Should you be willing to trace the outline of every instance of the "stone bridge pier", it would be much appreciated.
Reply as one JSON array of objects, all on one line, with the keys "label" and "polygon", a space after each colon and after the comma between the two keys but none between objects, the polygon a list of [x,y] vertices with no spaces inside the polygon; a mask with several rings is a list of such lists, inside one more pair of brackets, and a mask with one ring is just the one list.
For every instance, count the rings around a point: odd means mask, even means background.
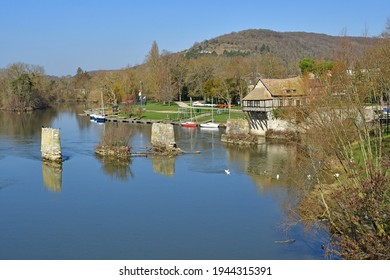
[{"label": "stone bridge pier", "polygon": [[42,129],[41,136],[41,151],[42,159],[47,161],[56,162],[62,162],[62,154],[60,142],[60,133],[59,129],[47,128],[43,127]]}]

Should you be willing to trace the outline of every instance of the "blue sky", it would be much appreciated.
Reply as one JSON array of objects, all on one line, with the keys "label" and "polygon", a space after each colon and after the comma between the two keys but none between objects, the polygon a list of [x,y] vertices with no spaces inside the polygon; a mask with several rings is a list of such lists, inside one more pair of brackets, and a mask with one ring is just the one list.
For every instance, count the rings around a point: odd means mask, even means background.
[{"label": "blue sky", "polygon": [[175,52],[190,48],[194,43],[229,33],[249,29],[270,29],[276,31],[302,31],[338,35],[361,36],[366,33],[370,36],[377,36],[385,29],[386,21],[390,16],[390,0],[355,1],[331,0],[322,1],[284,0],[196,0],[159,0],[83,0],[0,0],[0,68],[7,67],[10,63],[21,62],[43,66],[48,75],[74,75],[78,66],[87,71],[102,69],[118,69],[143,63],[155,39],[160,49]]}]

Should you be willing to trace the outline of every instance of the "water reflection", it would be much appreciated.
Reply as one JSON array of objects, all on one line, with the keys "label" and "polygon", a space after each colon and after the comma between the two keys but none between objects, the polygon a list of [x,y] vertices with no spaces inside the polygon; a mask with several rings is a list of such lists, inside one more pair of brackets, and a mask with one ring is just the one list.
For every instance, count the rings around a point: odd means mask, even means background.
[{"label": "water reflection", "polygon": [[167,176],[173,176],[175,172],[175,163],[176,157],[158,156],[153,156],[152,159],[153,172]]},{"label": "water reflection", "polygon": [[61,192],[62,188],[62,163],[50,162],[46,161],[42,161],[42,173],[44,186],[51,191],[56,192]]},{"label": "water reflection", "polygon": [[[302,178],[302,169],[297,167],[302,165],[299,160],[299,151],[297,145],[292,145],[273,143],[266,143],[266,144],[248,147],[237,146],[233,145],[228,145],[227,149],[228,159],[239,169],[243,170],[254,182],[259,193],[271,192],[281,201],[280,206],[281,210],[285,213],[289,213],[298,201],[300,190],[297,184]],[[285,224],[296,223],[291,220],[291,216],[286,215],[286,219]]]},{"label": "water reflection", "polygon": [[[0,204],[4,211],[0,211],[0,220],[4,226],[0,234],[0,259],[40,259],[45,258],[60,259],[305,259],[322,258],[322,252],[317,242],[312,245],[302,227],[296,226],[281,233],[279,226],[286,214],[284,201],[294,198],[295,186],[289,182],[293,176],[285,171],[291,166],[300,166],[297,147],[270,143],[253,147],[242,147],[220,143],[221,130],[187,129],[178,126],[174,128],[178,146],[186,151],[201,151],[201,154],[188,154],[170,158],[165,157],[137,158],[121,160],[94,155],[94,148],[104,127],[90,122],[88,118],[78,115],[82,110],[78,109],[64,108],[57,117],[51,112],[45,111],[52,117],[42,116],[49,126],[61,128],[61,143],[64,154],[68,156],[63,168],[40,161],[40,136],[42,121],[34,120],[29,132],[18,131],[15,127],[0,126],[0,158],[3,150],[6,156],[0,161],[0,165],[5,172],[0,174]],[[150,142],[151,125],[128,124],[134,128],[134,137],[130,140],[134,152],[145,151]],[[62,200],[50,199],[45,189],[59,193],[63,187],[65,191],[55,195]],[[290,244],[275,244],[275,240],[283,240],[293,238],[297,241]],[[31,182],[39,182],[42,175],[44,186],[31,188]],[[36,153],[36,160],[26,160],[25,154]],[[224,174],[225,167],[233,172],[229,176]],[[279,181],[274,177],[280,173]],[[23,145],[15,144],[23,140]],[[297,173],[303,171],[296,167]],[[15,121],[14,126],[21,124]],[[18,188],[7,188],[14,185]]]},{"label": "water reflection", "polygon": [[259,189],[262,189],[279,185],[292,185],[296,180],[288,170],[297,165],[297,149],[296,145],[277,144],[267,143],[267,144],[252,146],[245,146],[227,145],[227,153],[229,161],[249,175],[256,183]]},{"label": "water reflection", "polygon": [[198,144],[197,138],[198,132],[198,128],[188,127],[179,127],[181,128],[175,130],[175,139],[180,140],[181,144],[178,144],[178,147],[186,151],[195,151]]},{"label": "water reflection", "polygon": [[[10,137],[18,138],[23,141],[24,140],[29,139],[33,136],[36,135],[40,136],[41,128],[43,126],[50,126],[53,119],[57,117],[59,111],[55,108],[51,108],[44,111],[28,112],[24,112],[20,113],[16,112],[8,112],[0,111],[0,135],[6,135]],[[24,142],[19,142],[22,144]]]},{"label": "water reflection", "polygon": [[95,157],[100,161],[102,165],[102,169],[104,173],[114,178],[124,181],[134,177],[134,174],[131,169],[130,166],[132,162],[131,158],[119,158],[107,156],[102,156],[95,154]]},{"label": "water reflection", "polygon": [[10,150],[14,150],[18,156],[25,158],[36,160],[40,159],[40,153],[39,140],[41,136],[41,127],[46,126],[56,117],[58,113],[56,109],[49,109],[51,110],[32,112],[23,112],[21,113],[4,111],[0,111],[0,159],[6,156],[10,153]]}]

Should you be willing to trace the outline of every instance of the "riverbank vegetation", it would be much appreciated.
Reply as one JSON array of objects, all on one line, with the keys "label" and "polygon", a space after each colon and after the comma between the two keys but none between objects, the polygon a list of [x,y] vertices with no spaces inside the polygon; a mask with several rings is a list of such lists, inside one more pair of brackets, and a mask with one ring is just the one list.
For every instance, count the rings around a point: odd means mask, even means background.
[{"label": "riverbank vegetation", "polygon": [[133,127],[125,124],[117,123],[107,123],[102,131],[101,140],[97,145],[95,149],[95,153],[99,155],[104,157],[119,158],[125,159],[131,157],[131,151],[130,140],[133,134]]},{"label": "riverbank vegetation", "polygon": [[21,63],[17,63],[9,66],[7,69],[0,71],[0,108],[4,109],[21,111],[22,110],[32,110],[47,107],[52,100],[53,96],[51,85],[44,75],[44,69],[41,67]]},{"label": "riverbank vegetation", "polygon": [[331,230],[332,238],[325,248],[329,254],[335,254],[345,259],[390,259],[390,182],[389,171],[390,165],[389,138],[383,126],[366,109],[367,104],[378,107],[376,111],[381,111],[384,103],[389,100],[390,86],[390,39],[386,38],[373,47],[366,49],[364,57],[355,57],[351,55],[353,47],[346,41],[339,50],[331,72],[327,71],[318,77],[317,92],[311,96],[305,105],[283,113],[286,119],[294,119],[294,123],[304,135],[299,143],[304,158],[310,161],[301,169],[306,171],[306,183],[302,185],[302,196],[296,210],[298,219],[312,225],[321,225]]}]

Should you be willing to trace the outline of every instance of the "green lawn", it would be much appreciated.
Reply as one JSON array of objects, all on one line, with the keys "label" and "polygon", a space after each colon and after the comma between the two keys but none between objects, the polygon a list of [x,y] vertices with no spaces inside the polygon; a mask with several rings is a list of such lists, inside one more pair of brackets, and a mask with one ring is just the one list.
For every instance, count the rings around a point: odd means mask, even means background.
[{"label": "green lawn", "polygon": [[[142,114],[141,118],[145,120],[165,120],[178,121],[191,118],[191,114],[190,109],[180,108],[176,103],[172,102],[169,104],[164,104],[157,102],[147,102],[146,106],[144,105],[141,107],[145,110]],[[193,110],[193,117],[195,117],[197,122],[203,122],[208,121],[212,119],[212,107],[195,107]],[[229,110],[227,109],[213,108],[213,118],[215,122],[223,124],[229,119]],[[245,117],[244,112],[230,112],[230,119],[241,119]],[[133,111],[136,112],[140,105],[134,105]],[[236,107],[235,110],[240,110],[240,107]],[[118,114],[122,117],[125,117],[124,114]],[[131,117],[136,117],[135,112]]]},{"label": "green lawn", "polygon": [[146,110],[142,115],[142,117],[140,118],[147,120],[175,120],[176,113],[165,113],[150,111]]},{"label": "green lawn", "polygon": [[[133,111],[131,118],[138,118],[137,112],[139,108],[143,108],[143,112],[141,116],[141,120],[156,120],[183,121],[191,118],[191,112],[189,108],[181,108],[174,102],[165,104],[157,102],[152,102],[148,101],[146,105],[133,105],[132,109]],[[217,123],[225,125],[228,119],[243,119],[246,117],[239,106],[233,107],[229,114],[229,110],[225,108],[195,107],[192,110],[192,117],[195,117],[195,120],[200,123],[213,120]],[[124,118],[130,117],[125,115],[121,109],[122,106],[119,106],[119,113],[112,115],[112,111],[111,108],[107,108],[106,112],[108,116]]]},{"label": "green lawn", "polygon": [[[220,114],[214,114],[214,122],[219,123],[226,123],[229,118],[229,114],[228,112],[224,112]],[[245,118],[245,117],[244,113],[240,113],[232,112],[230,114],[230,118],[233,119],[241,119]],[[211,115],[203,117],[196,118],[198,122],[203,122],[211,120]]]},{"label": "green lawn", "polygon": [[[151,111],[146,110],[142,115],[142,119],[155,120],[165,120],[178,121],[191,118],[190,117],[190,116],[187,112],[187,114],[182,113],[180,114],[174,111],[171,113],[167,113],[165,112],[163,113]],[[229,119],[229,115],[226,111],[226,113],[218,114],[219,115],[214,115],[214,122],[219,123],[227,123],[225,122]],[[197,122],[203,122],[211,120],[211,115],[199,117],[197,112],[195,117]],[[231,113],[230,116],[231,119],[242,119],[244,118],[244,114],[242,113]]]},{"label": "green lawn", "polygon": [[147,102],[146,106],[142,106],[148,111],[148,110],[157,111],[177,111],[179,107],[175,102],[171,102],[170,104],[167,103],[165,104],[157,102]]}]

